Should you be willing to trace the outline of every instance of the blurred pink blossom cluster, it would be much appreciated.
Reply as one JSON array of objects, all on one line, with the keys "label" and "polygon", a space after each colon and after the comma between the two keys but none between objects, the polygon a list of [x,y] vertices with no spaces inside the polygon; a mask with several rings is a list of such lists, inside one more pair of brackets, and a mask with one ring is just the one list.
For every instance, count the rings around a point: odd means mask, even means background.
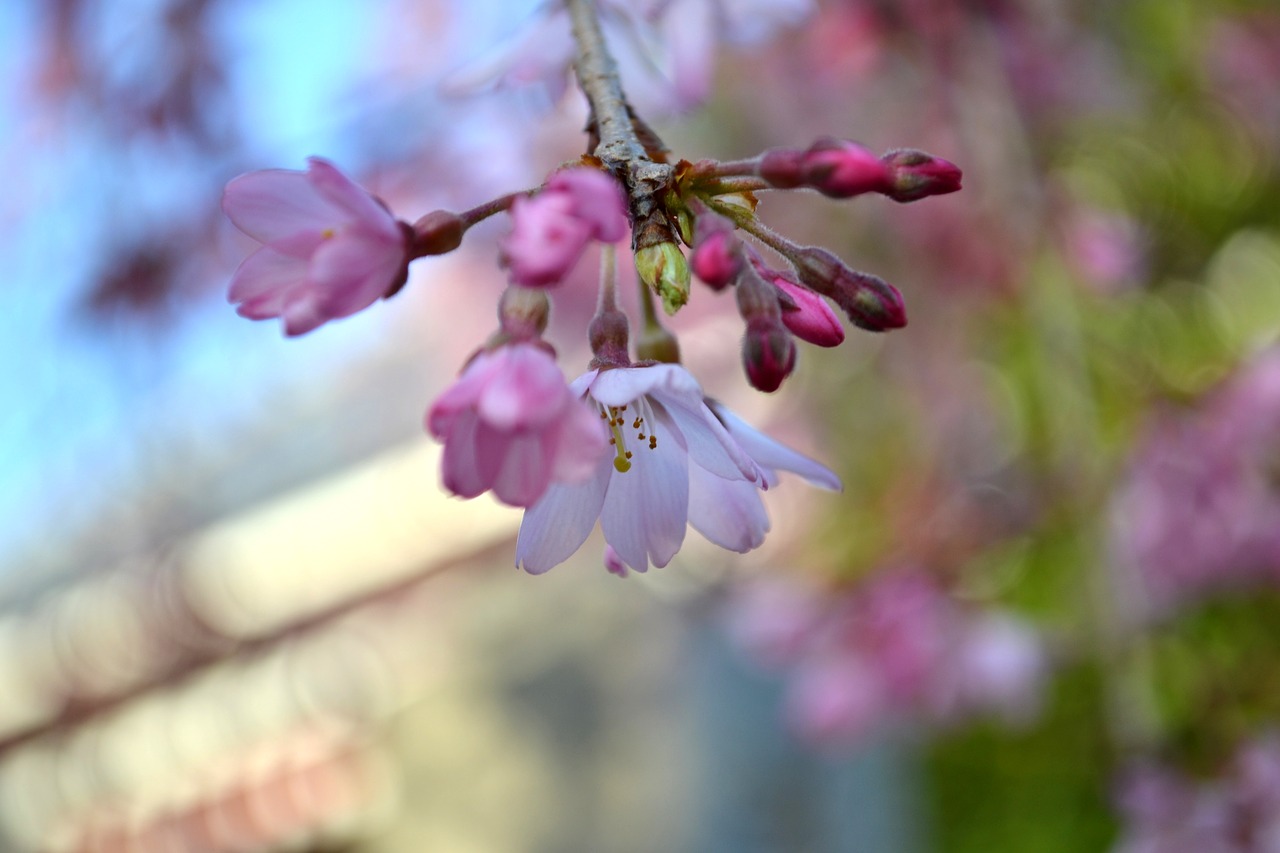
[{"label": "blurred pink blossom cluster", "polygon": [[731,601],[728,615],[731,634],[755,661],[767,668],[787,672],[786,713],[796,734],[821,747],[850,747],[883,727],[901,722],[952,723],[974,715],[992,713],[1011,724],[1027,723],[1038,713],[1049,664],[1045,641],[1029,623],[1006,611],[970,608],[953,600],[928,573],[913,568],[883,572],[854,589],[825,594],[816,589],[776,580],[756,582],[743,587]]},{"label": "blurred pink blossom cluster", "polygon": [[1274,853],[1280,849],[1280,735],[1270,730],[1241,745],[1222,776],[1211,780],[1195,780],[1156,762],[1136,765],[1123,774],[1116,788],[1116,801],[1123,823],[1122,832],[1111,853]]},{"label": "blurred pink blossom cluster", "polygon": [[1276,486],[1275,466],[1280,450],[1280,348],[1273,347],[1259,354],[1193,410],[1163,413],[1151,426],[1111,507],[1115,557],[1139,574],[1150,611],[1157,615],[1176,605],[1216,591],[1280,584],[1280,489]]}]

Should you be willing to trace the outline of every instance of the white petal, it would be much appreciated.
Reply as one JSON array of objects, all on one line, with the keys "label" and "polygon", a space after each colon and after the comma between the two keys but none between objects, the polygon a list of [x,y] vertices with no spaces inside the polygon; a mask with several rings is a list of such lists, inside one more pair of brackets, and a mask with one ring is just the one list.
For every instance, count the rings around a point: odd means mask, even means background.
[{"label": "white petal", "polygon": [[770,522],[756,485],[742,480],[727,480],[710,473],[696,465],[690,465],[689,523],[712,543],[728,550],[744,553],[761,545],[770,527]]},{"label": "white petal", "polygon": [[833,491],[842,491],[842,483],[834,472],[812,459],[772,439],[750,426],[721,404],[712,402],[711,405],[716,415],[724,424],[730,435],[760,466],[766,469],[779,469],[796,473],[812,485]]},{"label": "white petal", "polygon": [[629,472],[613,473],[601,512],[601,524],[606,540],[633,570],[645,572],[650,561],[658,567],[665,566],[679,549],[683,541],[687,524],[689,491],[688,458],[683,448],[666,436],[659,435],[656,449],[637,445]]},{"label": "white petal", "polygon": [[721,477],[731,479],[744,479],[755,482],[761,479],[762,471],[746,450],[737,442],[707,407],[700,396],[692,406],[685,396],[672,396],[658,391],[653,397],[663,404],[680,431],[694,463]]},{"label": "white petal", "polygon": [[571,556],[588,537],[600,512],[613,469],[611,458],[606,458],[599,464],[594,477],[580,483],[553,483],[542,498],[525,512],[516,544],[516,566],[532,574],[541,574]]},{"label": "white petal", "polygon": [[696,380],[685,368],[672,364],[660,364],[644,367],[601,370],[591,385],[591,396],[606,406],[621,406],[658,389],[675,396],[683,395],[690,400],[701,400],[703,394]]}]

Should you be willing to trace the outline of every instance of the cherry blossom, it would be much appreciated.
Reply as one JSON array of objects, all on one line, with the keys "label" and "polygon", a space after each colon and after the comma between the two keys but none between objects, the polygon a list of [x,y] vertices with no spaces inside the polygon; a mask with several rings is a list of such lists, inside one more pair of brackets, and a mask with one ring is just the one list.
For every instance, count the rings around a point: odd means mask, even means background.
[{"label": "cherry blossom", "polygon": [[[582,544],[599,518],[607,542],[621,562],[634,571],[645,572],[650,564],[664,567],[681,547],[690,517],[691,470],[701,469],[716,479],[699,482],[718,494],[730,492],[733,483],[757,483],[763,474],[706,406],[698,382],[682,367],[670,363],[649,366],[590,370],[570,386],[587,400],[612,433],[614,456],[598,463],[593,474],[581,483],[553,483],[543,498],[526,512],[516,546],[516,565],[538,575],[571,556]],[[763,537],[763,532],[752,529],[743,537],[751,542]]]},{"label": "cherry blossom", "polygon": [[575,265],[591,240],[614,242],[625,236],[628,230],[621,187],[612,177],[596,169],[574,168],[555,173],[541,191],[531,197],[515,199],[511,208],[513,230],[502,243],[502,260],[509,270],[513,283],[531,287],[544,287],[558,284]]},{"label": "cherry blossom", "polygon": [[539,499],[553,481],[574,482],[589,476],[606,449],[606,433],[594,411],[583,404],[569,389],[552,356],[536,344],[520,343],[477,354],[460,377],[432,406],[425,421],[429,432],[444,443],[443,478],[446,489],[468,499],[491,489],[499,500],[513,506],[530,506]]},{"label": "cherry blossom", "polygon": [[232,180],[225,189],[222,207],[235,226],[264,245],[239,266],[229,287],[229,298],[241,316],[257,320],[281,316],[287,336],[307,333],[330,320],[345,317],[364,309],[395,288],[407,276],[408,250],[407,231],[381,203],[323,158],[310,158],[307,172],[273,169],[248,173]]}]

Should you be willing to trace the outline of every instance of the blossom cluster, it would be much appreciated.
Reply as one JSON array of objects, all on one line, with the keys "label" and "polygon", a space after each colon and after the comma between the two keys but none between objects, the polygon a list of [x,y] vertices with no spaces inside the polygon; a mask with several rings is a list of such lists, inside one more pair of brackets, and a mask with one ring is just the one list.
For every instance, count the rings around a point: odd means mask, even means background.
[{"label": "blossom cluster", "polygon": [[1113,853],[1268,853],[1280,849],[1280,735],[1269,730],[1240,745],[1221,777],[1200,782],[1162,764],[1151,762],[1134,764],[1121,776],[1116,788],[1116,802],[1123,821],[1122,835],[1113,848]]},{"label": "blossom cluster", "polygon": [[1280,442],[1280,348],[1267,349],[1210,396],[1203,407],[1194,411],[1167,414],[1152,424],[1113,503],[1113,542],[1117,557],[1138,574],[1150,616],[1166,613],[1174,606],[1213,592],[1280,584],[1280,491],[1276,488],[1273,468]]},{"label": "blossom cluster", "polygon": [[[909,148],[877,155],[857,143],[824,137],[803,149],[777,148],[745,161],[668,161],[665,147],[641,120],[629,115],[632,149],[623,159],[588,155],[554,170],[540,187],[496,198],[464,212],[432,211],[411,224],[400,220],[382,203],[324,159],[313,158],[306,172],[270,170],[245,174],[228,184],[222,207],[235,225],[263,245],[237,269],[229,292],[241,315],[253,319],[281,317],[286,335],[301,335],[393,295],[405,285],[412,261],[455,250],[474,224],[505,211],[512,227],[500,242],[498,261],[509,281],[498,302],[498,327],[465,362],[460,378],[428,409],[426,430],[443,443],[443,484],[464,499],[491,492],[500,502],[527,509],[516,547],[517,566],[541,574],[578,551],[599,520],[607,545],[604,561],[617,574],[665,566],[680,549],[688,525],[722,548],[742,553],[761,545],[770,525],[760,496],[787,470],[824,489],[840,489],[840,479],[826,467],[765,437],[710,397],[680,362],[678,342],[659,320],[654,300],[672,315],[689,301],[693,273],[712,290],[733,289],[744,329],[739,350],[747,380],[759,391],[775,392],[797,366],[797,339],[823,347],[838,346],[846,336],[836,308],[857,328],[883,332],[907,324],[902,294],[877,276],[852,269],[828,250],[794,243],[759,221],[757,192],[808,189],[842,199],[874,193],[903,203],[960,189],[961,171],[950,162]],[[568,384],[545,333],[553,295],[593,245],[604,247],[597,313],[585,331],[593,356],[582,375]],[[628,236],[641,291],[642,324],[632,347],[632,319],[617,306],[616,244]],[[765,260],[763,248],[782,260]]]},{"label": "blossom cluster", "polygon": [[822,596],[818,590],[774,580],[747,586],[731,601],[728,615],[731,632],[750,657],[767,669],[787,671],[787,718],[798,735],[813,744],[838,749],[855,745],[884,726],[905,720],[923,723],[951,723],[976,714],[995,713],[1011,724],[1028,723],[1038,711],[1049,659],[1045,642],[1031,625],[1008,611],[968,609],[955,602],[929,574],[916,568],[884,571],[856,589]]}]

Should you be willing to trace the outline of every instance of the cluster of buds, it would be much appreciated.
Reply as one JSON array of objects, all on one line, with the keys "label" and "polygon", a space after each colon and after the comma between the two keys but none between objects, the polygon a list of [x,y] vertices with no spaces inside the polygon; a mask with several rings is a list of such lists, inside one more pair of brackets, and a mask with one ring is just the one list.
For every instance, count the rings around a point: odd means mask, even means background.
[{"label": "cluster of buds", "polygon": [[[696,276],[715,291],[735,286],[739,310],[745,324],[742,358],[749,382],[766,393],[776,390],[796,366],[796,338],[818,346],[833,347],[844,341],[844,331],[827,300],[843,311],[851,323],[862,329],[879,332],[906,326],[905,306],[898,290],[875,275],[853,269],[823,248],[797,245],[761,223],[756,213],[758,191],[774,189],[812,189],[837,199],[877,192],[902,203],[959,190],[962,172],[950,162],[915,150],[898,149],[879,157],[855,142],[825,138],[804,149],[772,149],[753,159],[728,162],[708,161],[678,163],[672,206],[681,237],[692,250],[690,264]],[[748,234],[783,259],[784,269],[772,268],[738,233]]]},{"label": "cluster of buds", "polygon": [[[733,288],[745,328],[741,352],[749,383],[761,391],[774,392],[796,366],[796,338],[827,348],[843,342],[845,331],[827,299],[860,328],[879,332],[906,325],[899,291],[873,275],[853,270],[825,249],[795,245],[758,221],[756,191],[807,186],[840,198],[875,191],[902,202],[959,189],[959,169],[920,152],[896,151],[877,159],[853,143],[822,140],[804,151],[774,150],[748,161],[667,164],[657,139],[640,162],[653,168],[653,179],[589,155],[556,171],[537,189],[506,195],[464,212],[434,211],[409,224],[325,160],[312,159],[307,172],[271,170],[240,176],[227,186],[223,209],[240,229],[263,244],[236,272],[229,295],[243,317],[282,317],[286,334],[298,335],[363,309],[403,288],[411,261],[457,249],[469,227],[498,213],[508,212],[513,227],[500,244],[499,261],[510,281],[498,304],[499,327],[466,362],[460,379],[427,411],[426,430],[444,443],[444,487],[465,498],[491,491],[500,501],[528,509],[517,546],[516,564],[533,573],[543,572],[578,550],[599,519],[608,545],[604,564],[617,573],[665,565],[681,546],[687,525],[728,550],[745,551],[760,545],[770,524],[758,494],[777,482],[777,471],[791,471],[822,488],[839,489],[839,479],[823,466],[761,435],[708,396],[680,363],[676,338],[660,324],[654,301],[674,315],[690,298],[691,269],[713,290]],[[593,355],[586,373],[568,385],[544,336],[552,291],[560,286],[593,242],[604,246],[598,312],[586,331]],[[618,307],[614,270],[615,244],[629,234],[642,296],[643,326],[631,348],[631,319]],[[772,268],[742,233],[783,258],[785,269]]]}]

